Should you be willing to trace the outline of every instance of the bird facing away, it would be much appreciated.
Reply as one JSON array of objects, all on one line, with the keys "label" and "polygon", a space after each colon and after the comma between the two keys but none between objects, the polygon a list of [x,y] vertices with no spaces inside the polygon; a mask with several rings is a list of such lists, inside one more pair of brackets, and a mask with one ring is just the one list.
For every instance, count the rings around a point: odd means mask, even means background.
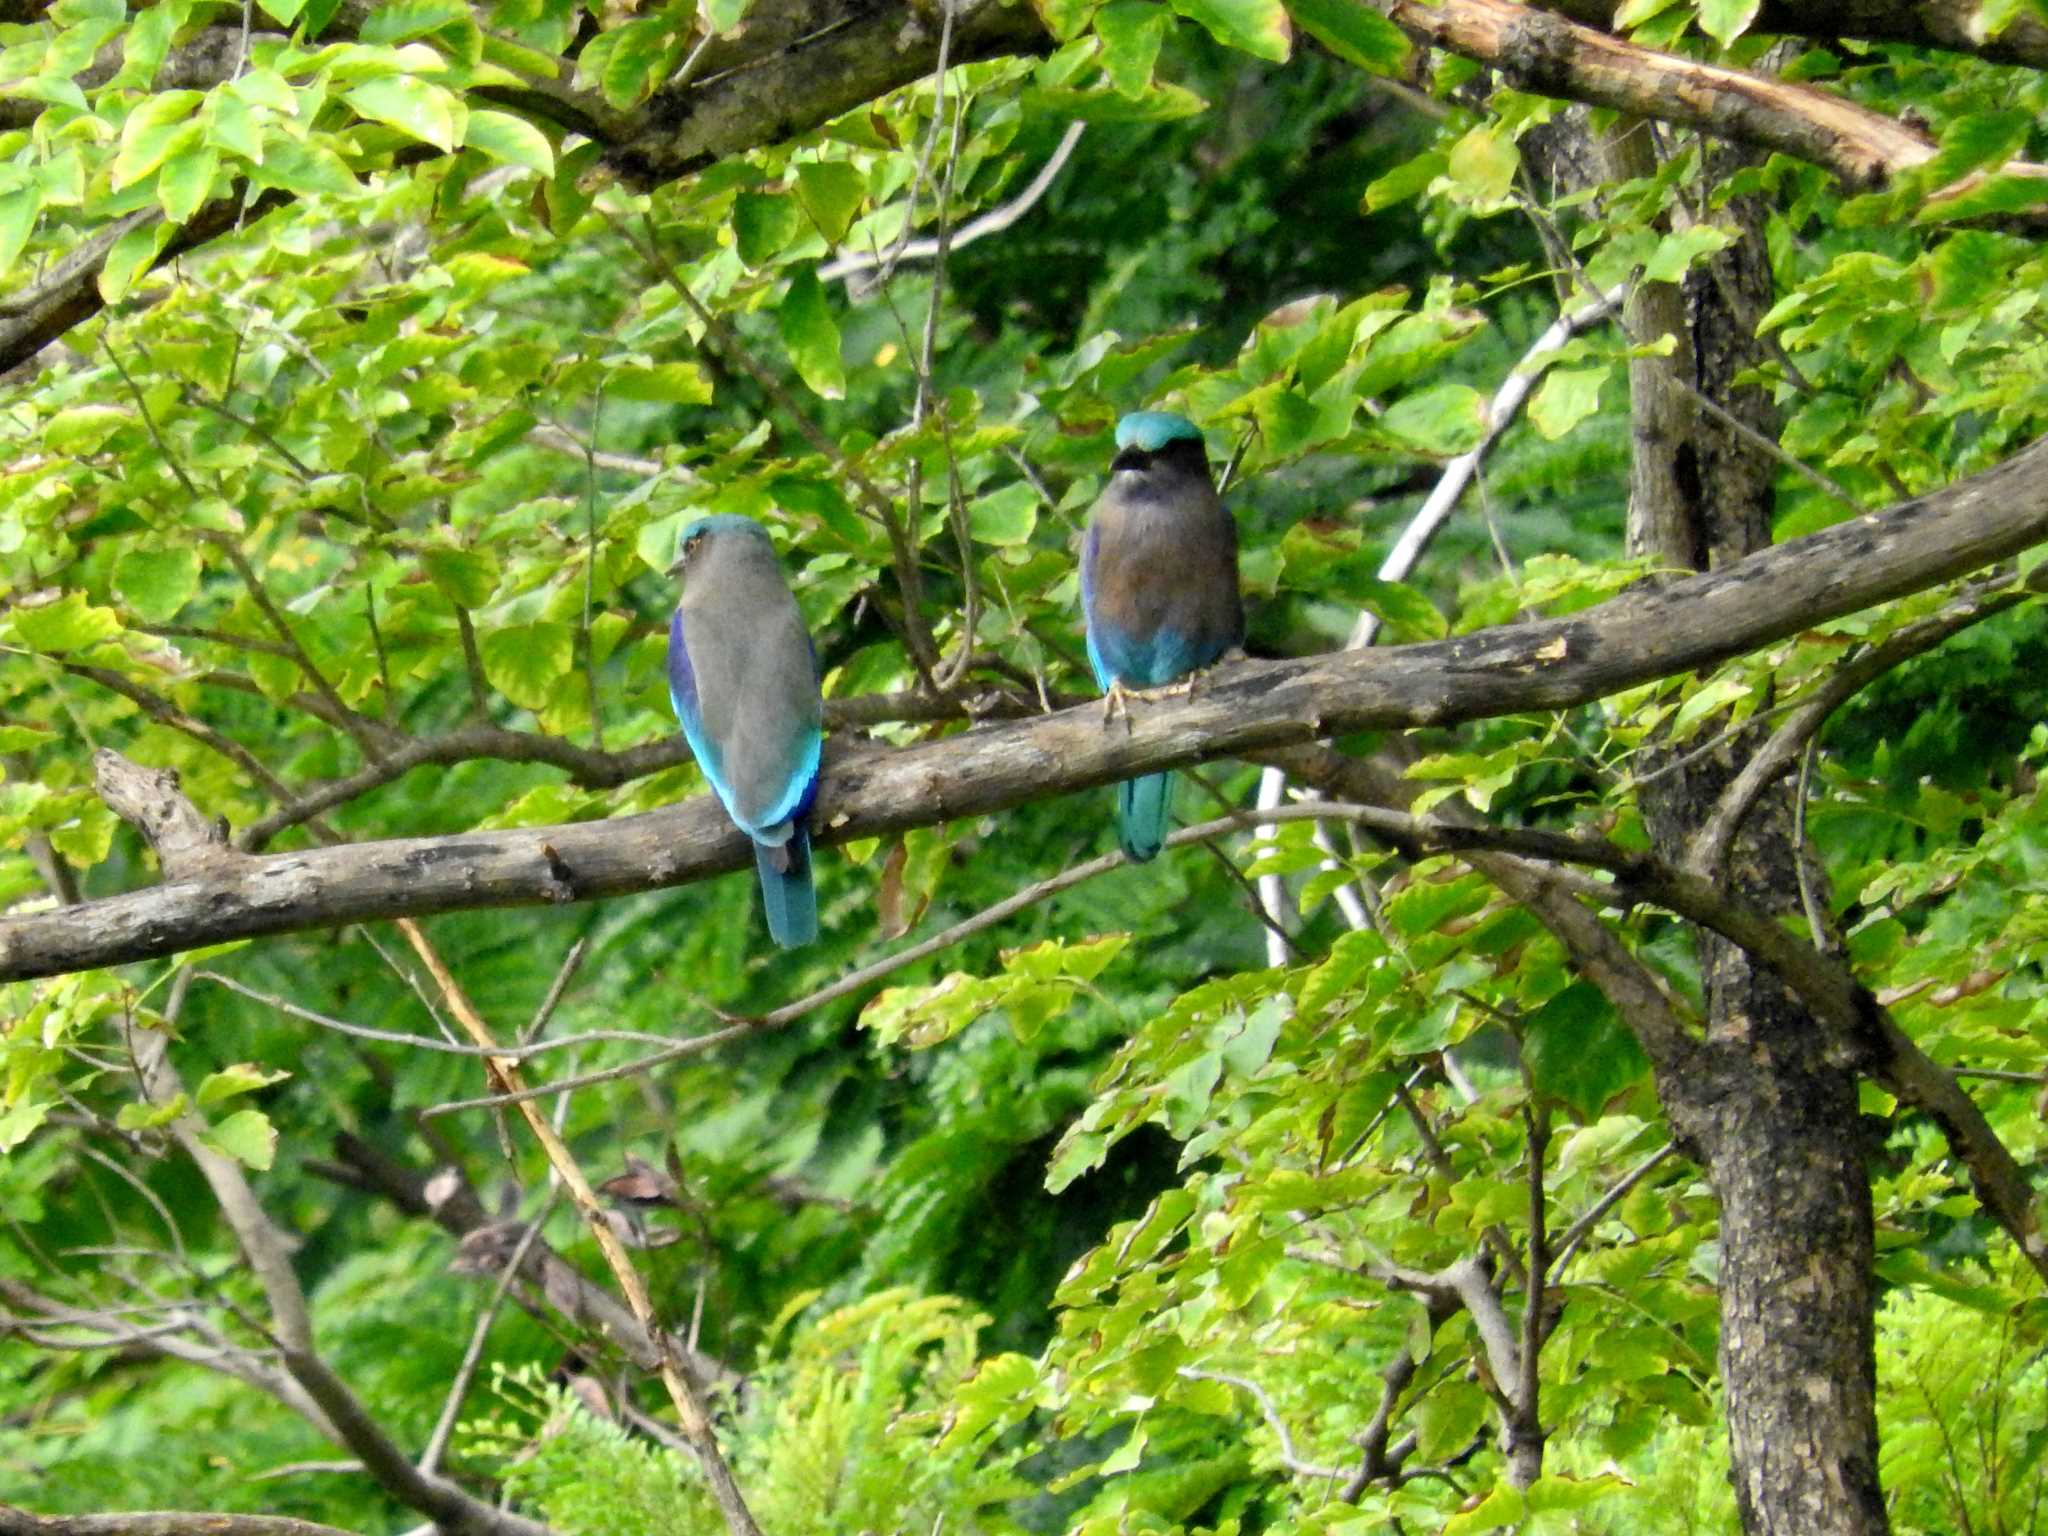
[{"label": "bird facing away", "polygon": [[814,649],[765,528],[744,516],[718,515],[698,519],[683,530],[674,567],[682,589],[670,636],[669,673],[672,702],[689,745],[704,775],[735,823],[753,839],[768,931],[779,945],[792,948],[816,937],[816,912],[807,817],[816,792],[822,740],[822,705]]},{"label": "bird facing away", "polygon": [[[1113,710],[1121,706],[1124,692],[1151,689],[1191,677],[1243,642],[1244,622],[1238,577],[1236,528],[1212,483],[1201,433],[1189,420],[1172,412],[1140,411],[1125,415],[1117,425],[1110,481],[1092,508],[1082,553],[1081,588],[1089,660]],[[1119,785],[1119,844],[1133,861],[1146,861],[1161,851],[1169,822],[1171,775],[1163,772]]]}]

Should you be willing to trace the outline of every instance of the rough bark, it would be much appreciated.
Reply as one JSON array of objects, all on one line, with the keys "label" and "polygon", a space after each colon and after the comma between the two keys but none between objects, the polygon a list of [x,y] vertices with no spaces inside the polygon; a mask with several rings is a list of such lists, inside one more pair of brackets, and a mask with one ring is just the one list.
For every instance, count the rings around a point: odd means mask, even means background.
[{"label": "rough bark", "polygon": [[[1752,24],[1752,31],[1801,36],[1818,40],[1847,39],[1904,43],[1975,55],[1993,62],[2048,67],[2048,23],[2022,6],[1996,35],[1984,36],[1984,10],[1977,0],[1917,0],[1916,4],[1890,0],[1764,0]],[[1610,30],[1618,5],[1609,0],[1543,0],[1543,6],[1593,27]]]},{"label": "rough bark", "polygon": [[[1707,932],[1697,931],[1707,1004],[1706,1035],[1682,1074],[1659,1074],[1659,1093],[1681,1148],[1704,1164],[1720,1205],[1721,1368],[1737,1504],[1750,1536],[1875,1536],[1889,1528],[1877,1474],[1872,1274],[1874,1234],[1870,1189],[1860,1146],[1856,1070],[1828,1045],[1829,1029],[1758,955]],[[1770,273],[1757,210],[1733,207],[1742,238],[1709,264],[1631,313],[1639,344],[1676,319],[1674,352],[1631,365],[1638,401],[1659,430],[1637,430],[1630,516],[1631,545],[1668,564],[1739,569],[1768,543],[1777,462],[1727,421],[1775,441],[1774,411],[1760,389],[1735,385],[1737,374],[1758,362],[1753,318],[1770,304]],[[1782,783],[1760,796],[1734,840],[1724,877],[1733,896],[1776,917],[1801,913],[1801,848],[1792,794]],[[1646,787],[1641,804],[1654,850],[1680,862],[1730,784],[1770,733],[1760,724],[1713,754],[1688,760]],[[1689,429],[1670,430],[1672,412],[1702,396],[1720,410],[1696,409]],[[1623,160],[1642,151],[1623,143]]]},{"label": "rough bark", "polygon": [[[2048,444],[2038,445],[1965,482],[1690,578],[1641,588],[1564,620],[1514,624],[1430,644],[1226,667],[1186,698],[1144,703],[1109,728],[1093,704],[894,751],[877,749],[828,767],[813,820],[817,841],[830,844],[993,811],[1154,771],[1362,730],[1445,724],[1573,705],[1725,660],[1823,621],[1985,566],[2048,538]],[[689,882],[743,867],[749,847],[713,801],[703,796],[680,806],[612,821],[378,842],[255,857],[214,848],[199,869],[174,860],[161,887],[0,921],[0,982],[121,963],[238,938],[460,909],[582,900]]]}]

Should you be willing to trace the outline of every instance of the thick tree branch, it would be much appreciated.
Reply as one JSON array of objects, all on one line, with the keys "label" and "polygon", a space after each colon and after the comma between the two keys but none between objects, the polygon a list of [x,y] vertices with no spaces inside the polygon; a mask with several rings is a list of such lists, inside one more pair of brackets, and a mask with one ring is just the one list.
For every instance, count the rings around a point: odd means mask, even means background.
[{"label": "thick tree branch", "polygon": [[[1824,90],[1648,49],[1550,13],[1506,0],[1364,0],[1423,42],[1489,65],[1519,89],[1605,107],[1698,130],[1731,142],[1781,152],[1831,170],[1852,190],[1878,189],[1933,158],[1935,149],[1922,135],[1895,118],[1858,105]],[[2016,161],[2001,168],[2007,174],[2048,177],[2048,168]]]},{"label": "thick tree branch", "polygon": [[[1642,683],[1707,667],[1820,622],[1983,567],[2048,537],[2048,445],[2038,445],[1959,485],[1761,552],[1718,571],[1639,588],[1565,619],[1509,625],[1429,644],[1224,668],[1188,698],[1142,705],[1128,727],[1104,728],[1099,709],[1073,709],[898,750],[874,749],[830,768],[814,815],[817,840],[826,844],[991,812],[1167,767],[1285,747],[1328,735],[1463,721],[1581,704]],[[164,885],[61,910],[0,919],[0,981],[52,974],[165,955],[234,938],[461,909],[581,900],[681,884],[742,867],[749,845],[708,796],[675,807],[612,821],[377,842],[242,859],[202,873],[171,863]]]},{"label": "thick tree branch", "polygon": [[[1818,40],[1843,39],[1904,43],[1971,54],[1993,62],[2048,67],[2048,24],[2025,7],[2018,8],[1997,35],[1984,36],[1984,11],[1978,0],[1786,0],[1765,0],[1750,27],[1754,33],[1796,35]],[[1583,24],[1611,31],[1617,5],[1608,0],[1543,0],[1543,8],[1564,14]]]}]

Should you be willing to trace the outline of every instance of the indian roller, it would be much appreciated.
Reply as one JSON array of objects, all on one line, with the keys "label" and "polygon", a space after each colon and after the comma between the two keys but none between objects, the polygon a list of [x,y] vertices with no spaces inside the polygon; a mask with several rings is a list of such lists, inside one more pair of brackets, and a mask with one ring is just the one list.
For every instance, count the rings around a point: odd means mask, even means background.
[{"label": "indian roller", "polygon": [[743,515],[714,515],[695,520],[683,530],[673,568],[682,589],[670,632],[669,675],[673,707],[697,763],[733,821],[752,838],[767,924],[775,943],[788,948],[816,937],[816,909],[807,820],[818,785],[823,713],[815,650],[765,528]]},{"label": "indian roller", "polygon": [[[1105,719],[1124,706],[1125,694],[1192,679],[1243,641],[1244,619],[1238,579],[1236,527],[1214,488],[1200,431],[1182,415],[1140,410],[1126,415],[1117,424],[1110,479],[1091,511],[1082,553],[1081,588],[1089,661],[1107,695]],[[1118,843],[1132,861],[1150,860],[1162,849],[1169,821],[1171,774],[1160,772],[1119,785]]]}]

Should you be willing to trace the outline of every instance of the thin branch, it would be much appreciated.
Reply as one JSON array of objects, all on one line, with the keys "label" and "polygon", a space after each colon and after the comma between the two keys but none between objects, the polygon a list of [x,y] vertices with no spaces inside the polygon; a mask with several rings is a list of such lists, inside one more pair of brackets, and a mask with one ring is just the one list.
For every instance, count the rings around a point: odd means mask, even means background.
[{"label": "thin branch", "polygon": [[671,1044],[672,1037],[645,1032],[625,1030],[596,1030],[536,1043],[478,1046],[408,1032],[382,1029],[351,1023],[259,990],[218,972],[196,971],[193,980],[210,982],[302,1021],[355,1038],[455,1055],[519,1060],[549,1052],[594,1043]]},{"label": "thin branch", "polygon": [[[1383,582],[1405,582],[1456,508],[1492,446],[1518,414],[1548,364],[1577,335],[1606,320],[1626,297],[1627,284],[1618,284],[1578,309],[1562,313],[1537,337],[1492,396],[1486,411],[1486,429],[1479,444],[1447,463],[1432,490],[1391,546],[1376,575]],[[1268,965],[1286,964],[1287,955],[1270,929],[1281,921],[1286,892],[1284,877],[1269,873],[1258,880],[1260,905],[1269,922]],[[1381,622],[1376,612],[1361,611],[1346,642],[1346,649],[1363,650],[1374,644]],[[1257,802],[1262,809],[1279,805],[1285,793],[1286,781],[1282,771],[1269,766],[1261,774]],[[1346,918],[1354,930],[1366,926],[1362,911],[1355,915],[1346,907]]]},{"label": "thin branch", "polygon": [[1273,1400],[1263,1387],[1250,1379],[1228,1373],[1184,1366],[1175,1373],[1183,1379],[1219,1382],[1244,1391],[1254,1398],[1280,1445],[1282,1466],[1293,1474],[1310,1478],[1334,1481],[1344,1475],[1341,1470],[1304,1461],[1297,1453],[1292,1437]]},{"label": "thin branch", "polygon": [[[645,244],[614,220],[613,227],[685,303],[723,357],[742,368],[795,425],[809,444],[857,491],[860,502],[887,534],[903,606],[907,649],[927,690],[936,690],[937,651],[922,611],[922,580],[912,539],[916,528],[908,527],[888,497],[792,399],[780,381],[751,355],[721,318],[704,305],[663,252],[651,214],[646,219]],[[954,7],[943,7],[950,28]]]},{"label": "thin branch", "polygon": [[[310,1313],[290,1260],[291,1243],[264,1212],[239,1163],[213,1150],[204,1140],[205,1122],[189,1111],[171,1122],[170,1132],[199,1169],[265,1297],[284,1369],[319,1411],[321,1427],[361,1459],[369,1476],[388,1494],[463,1536],[549,1536],[546,1526],[482,1502],[449,1481],[419,1472],[316,1350]],[[181,1100],[186,1092],[168,1058],[168,1033],[129,1025],[125,1032],[139,1088],[147,1102],[165,1106]],[[181,1009],[190,972],[181,972],[163,1014],[173,1021]]]},{"label": "thin branch", "polygon": [[[1055,150],[1031,182],[1014,199],[962,225],[951,237],[950,249],[958,250],[985,237],[1007,231],[1042,200],[1059,176],[1086,129],[1086,122],[1077,120],[1069,124]],[[821,282],[843,279],[880,267],[886,259],[878,253],[851,253],[819,267],[816,273]],[[942,247],[937,237],[904,241],[889,253],[896,265],[907,260],[921,260],[940,255]]]},{"label": "thin branch", "polygon": [[1547,1279],[1554,1283],[1561,1274],[1578,1248],[1610,1210],[1654,1170],[1675,1153],[1675,1145],[1667,1144],[1630,1170],[1600,1195],[1593,1204],[1572,1223],[1558,1244],[1547,1271]]},{"label": "thin branch", "polygon": [[[643,1058],[534,1087],[435,1105],[421,1112],[425,1118],[519,1103],[640,1074],[682,1058],[706,1052],[751,1036],[779,1029],[894,972],[948,948],[1074,886],[1124,866],[1128,862],[1120,851],[1087,860],[1024,888],[932,936],[856,970],[791,1003],[754,1018],[729,1019],[720,1029],[673,1043]],[[1283,821],[1312,819],[1330,815],[1330,807],[1319,804],[1285,807],[1270,813],[1239,812],[1170,833],[1165,847],[1178,848],[1204,843],[1223,832],[1247,829],[1254,814],[1270,814]]]},{"label": "thin branch", "polygon": [[436,1471],[453,1433],[462,1404],[480,1361],[490,1330],[555,1204],[551,1196],[521,1237],[479,1315],[446,1396],[440,1414],[417,1463],[423,1474]]},{"label": "thin branch", "polygon": [[[531,1101],[521,1101],[517,1108],[587,1224],[637,1321],[646,1329],[660,1351],[659,1374],[678,1413],[682,1427],[732,1536],[760,1536],[759,1530],[721,1452],[698,1389],[666,1348],[666,1336],[656,1325],[651,1300],[643,1282],[574,1157],[550,1122]],[[397,924],[432,977],[454,1017],[480,1046],[494,1046],[497,1042],[418,925],[408,918]],[[488,1073],[509,1092],[522,1088],[517,1062],[500,1056],[487,1062]]]},{"label": "thin branch", "polygon": [[1788,771],[1833,712],[1878,678],[1912,658],[1936,648],[1960,632],[2018,604],[2032,594],[2003,576],[1970,585],[1947,608],[1900,627],[1880,642],[1836,666],[1806,698],[1797,702],[1772,735],[1755,751],[1723,793],[1689,849],[1685,866],[1698,875],[1711,876],[1718,873],[1737,832],[1764,788]]},{"label": "thin branch", "polygon": [[206,1512],[142,1512],[92,1515],[40,1516],[0,1503],[0,1536],[352,1536],[336,1527],[288,1517]]}]

